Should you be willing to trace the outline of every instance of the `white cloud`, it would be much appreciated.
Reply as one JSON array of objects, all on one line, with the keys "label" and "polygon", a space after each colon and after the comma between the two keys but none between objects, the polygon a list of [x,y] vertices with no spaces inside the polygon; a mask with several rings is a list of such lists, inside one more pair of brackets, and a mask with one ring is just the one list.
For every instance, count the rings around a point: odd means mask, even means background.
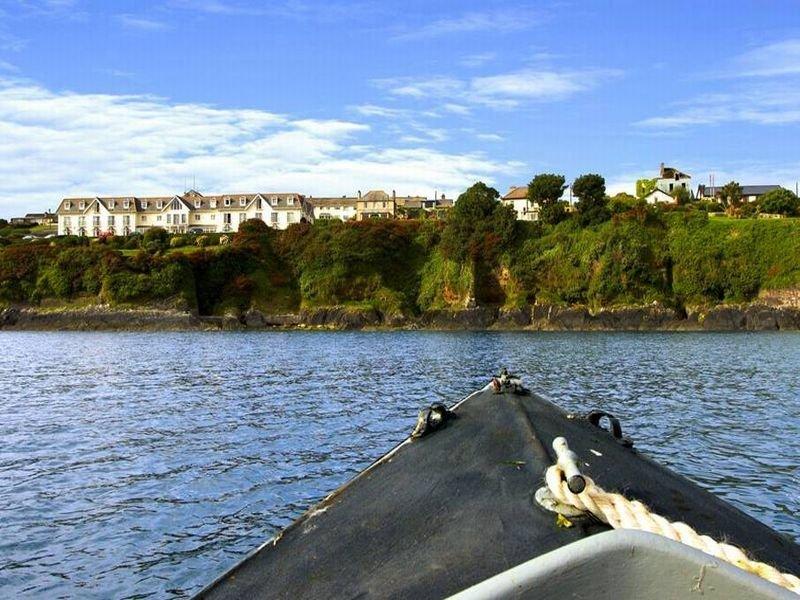
[{"label": "white cloud", "polygon": [[473,68],[479,67],[494,60],[497,56],[497,52],[485,52],[481,53],[478,53],[465,56],[459,61],[462,66]]},{"label": "white cloud", "polygon": [[492,133],[476,133],[476,138],[482,141],[499,142],[504,141],[504,138],[498,134]]},{"label": "white cloud", "polygon": [[145,31],[163,31],[171,28],[167,23],[166,23],[149,18],[130,14],[122,14],[117,17],[124,28]]},{"label": "white cloud", "polygon": [[394,119],[404,118],[409,116],[409,111],[405,109],[395,108],[382,106],[371,104],[364,104],[350,107],[361,116]]},{"label": "white cloud", "polygon": [[[380,149],[366,144],[362,138],[370,131],[364,123],[333,119],[300,119],[259,110],[220,108],[196,104],[177,104],[159,97],[53,92],[29,81],[0,79],[0,210],[4,216],[55,207],[61,197],[72,195],[127,194],[167,194],[181,191],[186,178],[196,177],[199,188],[211,192],[231,190],[254,191],[284,190],[316,195],[334,195],[372,188],[395,189],[404,194],[427,193],[436,188],[452,195],[478,179],[493,183],[499,177],[516,173],[522,166],[520,162],[494,160],[479,152],[453,153],[422,147]],[[447,132],[428,128],[422,139],[443,138]]]},{"label": "white cloud", "polygon": [[591,69],[562,71],[535,69],[523,69],[507,73],[464,79],[441,76],[426,78],[388,78],[373,80],[373,84],[396,96],[404,96],[420,100],[429,99],[446,99],[465,104],[477,104],[495,108],[514,108],[525,102],[543,102],[559,100],[598,87],[601,83],[622,77],[622,71],[614,69]]},{"label": "white cloud", "polygon": [[788,86],[776,84],[764,85],[756,87],[746,87],[726,93],[716,93],[701,95],[689,101],[678,104],[677,109],[670,114],[648,118],[637,122],[638,126],[657,130],[686,128],[691,126],[712,125],[735,122],[746,122],[761,125],[784,125],[800,123],[800,91]]},{"label": "white cloud", "polygon": [[512,9],[478,12],[469,12],[459,16],[438,19],[413,27],[405,27],[393,37],[397,40],[416,40],[454,34],[478,32],[507,33],[527,29],[543,21],[542,14],[527,8]]},{"label": "white cloud", "polygon": [[733,68],[728,75],[736,77],[767,77],[800,74],[800,39],[789,39],[752,49],[735,59]]},{"label": "white cloud", "polygon": [[469,107],[460,104],[454,103],[444,103],[441,108],[446,111],[454,114],[461,115],[466,115],[470,114],[471,110]]}]

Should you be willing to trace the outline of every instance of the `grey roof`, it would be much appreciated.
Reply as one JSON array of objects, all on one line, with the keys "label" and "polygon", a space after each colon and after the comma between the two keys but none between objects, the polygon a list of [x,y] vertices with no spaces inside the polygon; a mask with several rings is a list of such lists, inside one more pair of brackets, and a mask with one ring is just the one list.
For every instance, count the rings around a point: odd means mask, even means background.
[{"label": "grey roof", "polygon": [[[776,189],[778,189],[782,186],[776,185],[741,185],[742,196],[759,196]],[[705,185],[699,185],[697,197],[712,198],[722,189],[722,185],[712,187]]]}]

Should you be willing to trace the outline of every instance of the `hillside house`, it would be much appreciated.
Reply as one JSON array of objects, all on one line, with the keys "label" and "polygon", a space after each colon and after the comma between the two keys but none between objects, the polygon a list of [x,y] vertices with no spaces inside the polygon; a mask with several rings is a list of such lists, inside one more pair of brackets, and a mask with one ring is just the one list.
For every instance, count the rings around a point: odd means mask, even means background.
[{"label": "hillside house", "polygon": [[[768,192],[782,187],[778,185],[741,185],[742,195],[742,200],[746,202],[755,202],[762,196]],[[702,184],[698,186],[696,197],[698,199],[712,200],[716,197],[722,186],[707,186]]]},{"label": "hillside house", "polygon": [[57,209],[59,235],[77,235],[96,237],[105,234],[127,235],[133,233],[143,233],[152,227],[160,227],[172,233],[235,232],[241,223],[249,219],[259,219],[276,229],[286,229],[289,225],[311,217],[303,195],[292,193],[229,194],[205,196],[193,189],[181,195],[149,197],[98,197],[64,198]]},{"label": "hillside house", "polygon": [[506,194],[501,198],[501,202],[512,207],[515,211],[517,215],[517,220],[532,221],[538,220],[539,216],[539,207],[537,203],[529,202],[527,194],[528,190],[527,186],[512,186]]},{"label": "hillside house", "polygon": [[671,196],[678,187],[683,187],[684,189],[691,190],[691,176],[672,167],[667,167],[661,162],[659,176],[656,180],[656,188]]}]

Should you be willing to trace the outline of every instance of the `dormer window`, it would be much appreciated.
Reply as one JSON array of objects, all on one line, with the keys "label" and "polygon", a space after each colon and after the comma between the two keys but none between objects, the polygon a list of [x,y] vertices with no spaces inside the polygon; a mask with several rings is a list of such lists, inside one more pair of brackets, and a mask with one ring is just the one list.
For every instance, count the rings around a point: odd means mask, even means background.
[{"label": "dormer window", "polygon": [[130,202],[129,200],[125,200],[124,202],[123,200],[123,208],[125,209],[129,209],[130,207]]},{"label": "dormer window", "polygon": [[247,201],[246,197],[241,197],[240,200],[240,206],[245,206],[247,202]]},{"label": "dormer window", "polygon": [[227,196],[224,200],[224,206],[228,207],[231,205],[231,201],[229,197],[228,199]]},{"label": "dormer window", "polygon": [[217,206],[217,201],[216,199],[212,199],[210,202],[211,209],[212,208],[216,208]]},{"label": "dormer window", "polygon": [[147,209],[148,203],[147,201],[142,201],[141,204],[142,209]]},{"label": "dormer window", "polygon": [[196,209],[200,209],[201,207],[201,201],[196,199],[194,205]]},{"label": "dormer window", "polygon": [[64,204],[64,206],[66,210],[70,210],[71,208],[71,203],[70,201],[66,201]]},{"label": "dormer window", "polygon": [[270,202],[272,206],[276,206],[278,204],[278,200],[277,196],[272,196],[270,200]]},{"label": "dormer window", "polygon": [[109,200],[109,209],[112,209],[112,211],[115,207],[115,201],[111,200],[110,202]]},{"label": "dormer window", "polygon": [[83,201],[82,200],[79,204],[79,208],[80,210],[84,210],[85,208],[85,202]]},{"label": "dormer window", "polygon": [[157,201],[156,207],[158,208],[156,209],[162,209],[163,207],[163,201]]}]

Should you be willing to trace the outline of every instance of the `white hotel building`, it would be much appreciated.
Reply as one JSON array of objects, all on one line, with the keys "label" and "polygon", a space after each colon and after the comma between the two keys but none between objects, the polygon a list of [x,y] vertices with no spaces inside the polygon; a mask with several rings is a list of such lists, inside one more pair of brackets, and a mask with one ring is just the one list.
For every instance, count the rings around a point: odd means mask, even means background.
[{"label": "white hotel building", "polygon": [[125,235],[136,232],[143,233],[152,227],[160,227],[172,233],[236,232],[241,222],[251,219],[259,219],[276,229],[286,229],[290,224],[313,219],[310,205],[300,193],[274,193],[232,194],[205,196],[193,189],[181,195],[154,197],[101,197],[67,198],[62,200],[57,210],[59,235],[79,235],[95,237],[105,234]]}]

